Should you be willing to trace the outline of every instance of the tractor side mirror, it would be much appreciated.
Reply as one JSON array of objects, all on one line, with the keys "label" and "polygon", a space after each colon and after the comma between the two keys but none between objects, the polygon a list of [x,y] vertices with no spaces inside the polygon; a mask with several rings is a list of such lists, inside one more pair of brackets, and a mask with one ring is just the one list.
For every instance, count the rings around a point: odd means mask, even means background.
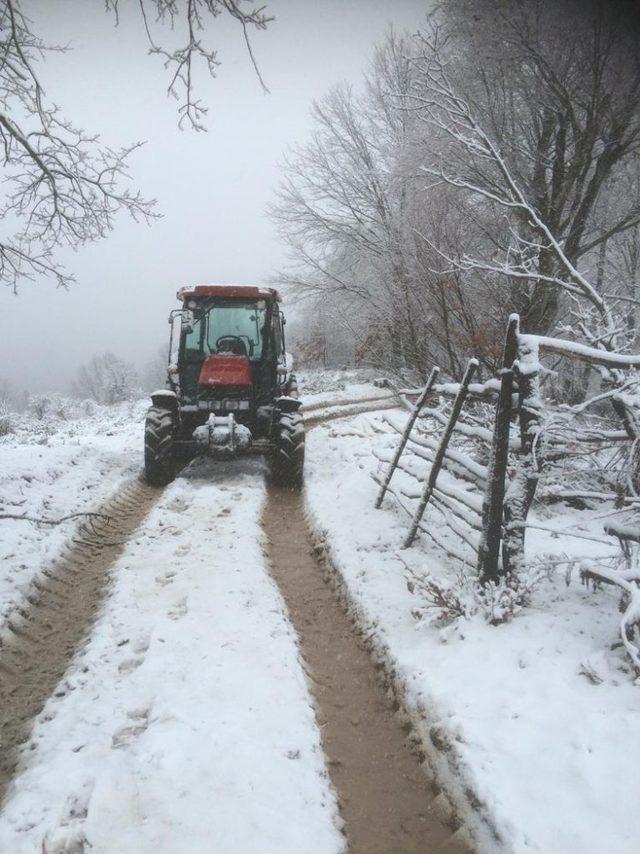
[{"label": "tractor side mirror", "polygon": [[183,332],[189,333],[193,331],[195,323],[195,319],[193,311],[189,309],[184,309],[181,314],[181,327]]}]

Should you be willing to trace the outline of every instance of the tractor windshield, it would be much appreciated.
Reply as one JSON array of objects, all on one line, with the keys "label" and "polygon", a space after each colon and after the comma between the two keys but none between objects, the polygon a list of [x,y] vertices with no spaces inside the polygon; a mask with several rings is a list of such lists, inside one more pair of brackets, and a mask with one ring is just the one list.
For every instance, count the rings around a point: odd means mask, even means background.
[{"label": "tractor windshield", "polygon": [[248,356],[251,361],[260,360],[262,353],[263,330],[265,319],[265,301],[229,302],[215,304],[205,309],[199,317],[197,312],[193,330],[185,335],[185,355],[228,353]]}]

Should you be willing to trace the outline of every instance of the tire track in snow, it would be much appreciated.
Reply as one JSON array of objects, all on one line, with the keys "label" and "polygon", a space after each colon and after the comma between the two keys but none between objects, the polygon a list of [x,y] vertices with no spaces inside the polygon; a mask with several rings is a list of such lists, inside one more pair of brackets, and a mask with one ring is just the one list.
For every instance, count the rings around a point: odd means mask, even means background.
[{"label": "tire track in snow", "polygon": [[365,397],[323,402],[313,402],[310,404],[302,404],[301,411],[305,414],[329,408],[332,409],[344,406],[377,402],[380,403],[392,400],[398,400],[397,395],[393,393],[384,393]]},{"label": "tire track in snow", "polygon": [[[376,668],[332,590],[324,580],[305,523],[301,495],[271,488],[262,523],[270,539],[269,552],[277,579],[302,644],[323,729],[331,776],[340,798],[351,854],[408,854],[459,850],[448,826],[439,819],[437,799],[394,714],[394,710],[376,678]],[[10,625],[10,635],[0,643],[0,803],[16,770],[21,745],[28,741],[30,724],[55,689],[70,690],[61,682],[70,662],[86,640],[105,594],[110,568],[163,492],[135,481],[99,509],[110,519],[81,525],[65,555],[53,564],[29,595],[28,605]],[[326,421],[398,407],[397,397],[391,396],[350,400],[315,408],[306,421],[308,429]]]},{"label": "tire track in snow", "polygon": [[62,679],[70,662],[86,640],[104,597],[110,569],[123,550],[126,543],[146,517],[162,493],[161,489],[149,486],[140,481],[131,481],[99,508],[100,517],[80,524],[62,556],[43,571],[43,579],[33,582],[24,605],[9,622],[8,630],[0,640],[0,805],[17,767],[20,746],[28,740],[31,723]]},{"label": "tire track in snow", "polygon": [[[32,583],[23,606],[16,610],[0,640],[0,806],[17,767],[20,747],[28,741],[31,723],[63,678],[68,666],[88,635],[106,591],[109,570],[124,548],[127,541],[146,517],[163,491],[138,481],[132,481],[96,510],[101,515],[79,525],[68,546],[59,558],[43,571],[43,578]],[[310,407],[319,412],[308,420],[310,427],[325,420],[388,407],[394,396],[377,396]]]},{"label": "tire track in snow", "polygon": [[[262,522],[266,537],[266,552],[273,576],[280,589],[301,645],[301,652],[322,731],[330,776],[343,814],[349,854],[467,854],[474,850],[465,826],[458,822],[445,795],[434,784],[421,756],[416,754],[407,725],[397,716],[398,702],[385,691],[380,678],[381,665],[375,662],[340,599],[326,565],[326,550],[317,548],[306,518],[302,494],[270,485]],[[311,406],[304,422],[308,430],[320,424],[364,413],[397,408],[402,404],[396,395]]]},{"label": "tire track in snow", "polygon": [[262,522],[267,540],[266,552],[273,576],[280,589],[301,645],[301,652],[315,704],[330,775],[345,820],[349,854],[461,854],[470,850],[442,813],[440,797],[410,746],[407,732],[396,715],[397,705],[388,697],[379,679],[379,666],[374,663],[356,629],[322,571],[306,521],[301,493],[270,485]]},{"label": "tire track in snow", "polygon": [[325,404],[314,406],[308,408],[302,407],[306,428],[310,429],[324,422],[350,417],[363,413],[381,411],[400,408],[401,404],[399,397],[395,395],[389,395],[381,397],[365,398],[341,401],[334,404]]}]

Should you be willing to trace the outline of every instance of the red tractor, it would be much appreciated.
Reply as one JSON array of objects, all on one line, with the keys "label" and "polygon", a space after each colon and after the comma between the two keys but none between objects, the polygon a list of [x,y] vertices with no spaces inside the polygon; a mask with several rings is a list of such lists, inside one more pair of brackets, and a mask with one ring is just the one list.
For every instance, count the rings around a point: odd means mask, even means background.
[{"label": "red tractor", "polygon": [[180,289],[177,295],[183,306],[171,312],[169,319],[171,326],[167,388],[154,392],[145,427],[145,471],[147,482],[164,485],[175,477],[178,461],[184,463],[199,453],[226,459],[242,452],[259,452],[267,455],[274,480],[284,485],[301,486],[304,458],[304,429],[295,377],[291,372],[284,337],[285,319],[280,309],[278,292],[271,288],[240,285],[198,285]]}]

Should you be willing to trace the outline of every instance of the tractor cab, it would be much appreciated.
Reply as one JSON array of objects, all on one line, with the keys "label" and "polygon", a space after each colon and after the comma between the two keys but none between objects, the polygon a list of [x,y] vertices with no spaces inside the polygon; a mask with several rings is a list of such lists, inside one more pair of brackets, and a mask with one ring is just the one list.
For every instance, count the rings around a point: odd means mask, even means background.
[{"label": "tractor cab", "polygon": [[171,314],[180,316],[180,335],[176,364],[178,369],[175,376],[184,403],[203,404],[202,408],[207,409],[206,401],[214,402],[224,408],[225,393],[243,402],[243,409],[270,403],[275,392],[286,383],[287,359],[284,347],[284,319],[279,309],[279,297],[276,290],[244,286],[198,286],[180,291],[184,307]]},{"label": "tractor cab", "polygon": [[[253,449],[267,453],[283,472],[295,462],[287,480],[301,480],[304,441],[296,440],[290,448],[287,436],[292,432],[303,435],[296,381],[285,349],[284,320],[277,291],[271,288],[241,285],[198,285],[177,291],[182,306],[170,313],[171,331],[167,389],[157,391],[152,396],[153,405],[149,411],[145,448],[145,464],[148,480],[165,483],[174,470],[176,457],[188,458],[196,453],[207,452],[215,456],[230,456],[241,450]],[[168,426],[161,430],[164,445],[160,448],[158,418],[167,423],[171,414],[171,443],[167,441]],[[164,448],[171,444],[171,466],[167,462]]]}]

